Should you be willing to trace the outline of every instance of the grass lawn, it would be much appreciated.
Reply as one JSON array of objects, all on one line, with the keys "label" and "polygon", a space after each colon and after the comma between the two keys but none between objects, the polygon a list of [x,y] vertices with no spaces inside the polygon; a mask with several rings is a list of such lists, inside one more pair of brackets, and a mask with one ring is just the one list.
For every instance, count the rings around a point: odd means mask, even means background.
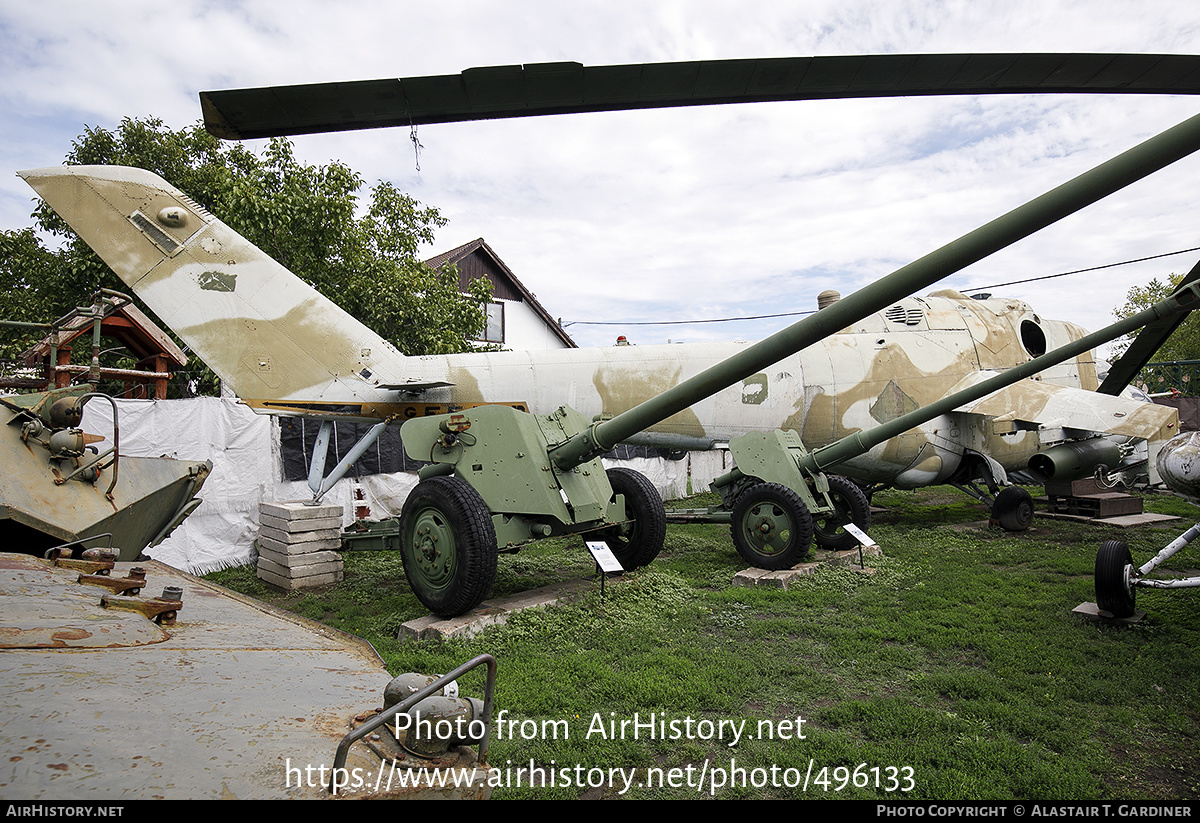
[{"label": "grass lawn", "polygon": [[[576,788],[591,770],[639,770],[628,797],[992,799],[1175,799],[1200,797],[1200,591],[1140,590],[1137,603],[1148,619],[1136,627],[1112,627],[1081,621],[1069,612],[1090,599],[1095,552],[1104,539],[1125,539],[1139,565],[1194,522],[1196,509],[1168,495],[1146,495],[1146,509],[1183,516],[1170,526],[1117,529],[1036,517],[1031,531],[1016,536],[986,528],[986,509],[950,488],[876,494],[874,504],[886,508],[869,531],[885,552],[870,574],[830,567],[788,590],[732,587],[732,576],[744,567],[723,525],[671,525],[658,561],[607,586],[603,601],[597,584],[569,605],[526,612],[470,641],[441,644],[395,641],[398,625],[426,613],[411,593],[396,553],[347,553],[344,582],[330,588],[284,595],[256,580],[250,568],[214,573],[210,579],[368,639],[394,672],[442,673],[483,652],[498,660],[496,707],[510,722],[494,733],[489,760],[500,769],[536,766],[570,774],[570,786],[498,789],[495,797],[616,797],[623,788]],[[593,566],[579,539],[545,541],[500,559],[496,595],[588,575]],[[1167,565],[1168,572],[1198,574],[1200,546],[1186,549]],[[482,673],[463,681],[463,693],[482,697]]]}]

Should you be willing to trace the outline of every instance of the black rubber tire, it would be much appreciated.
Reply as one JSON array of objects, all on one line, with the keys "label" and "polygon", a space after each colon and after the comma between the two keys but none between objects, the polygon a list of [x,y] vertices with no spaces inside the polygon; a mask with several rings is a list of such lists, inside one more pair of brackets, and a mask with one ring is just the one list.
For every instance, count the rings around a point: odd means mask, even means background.
[{"label": "black rubber tire", "polygon": [[813,539],[813,521],[810,513],[798,494],[785,486],[773,483],[759,483],[747,489],[737,497],[732,512],[732,537],[738,552],[746,562],[755,567],[770,570],[788,569],[800,562],[808,552]]},{"label": "black rubber tire", "polygon": [[814,539],[817,545],[823,549],[839,551],[851,549],[859,545],[857,538],[843,528],[845,524],[852,522],[865,532],[870,528],[870,503],[863,489],[846,477],[832,475],[827,477],[829,484],[829,495],[836,509],[832,514],[813,514],[814,528]]},{"label": "black rubber tire", "polygon": [[1014,486],[1003,488],[996,496],[991,509],[991,519],[997,522],[1005,531],[1018,532],[1026,531],[1030,526],[1033,520],[1034,508],[1032,497],[1025,489]]},{"label": "black rubber tire", "polygon": [[1133,561],[1126,543],[1116,540],[1109,540],[1102,544],[1096,556],[1094,579],[1095,594],[1098,607],[1116,617],[1128,617],[1134,614],[1135,607],[1135,589],[1127,583],[1128,575],[1132,572]]},{"label": "black rubber tire", "polygon": [[470,611],[486,598],[495,582],[498,552],[495,532],[490,513],[477,491],[462,479],[450,475],[421,480],[409,495],[403,507],[401,527],[401,552],[406,576],[415,595],[434,614],[441,617],[454,617]]},{"label": "black rubber tire", "polygon": [[600,531],[599,535],[608,545],[625,570],[632,570],[649,564],[659,555],[665,541],[666,529],[665,506],[654,485],[642,474],[629,468],[617,467],[606,470],[606,474],[612,489],[614,503],[617,494],[624,495],[626,512],[631,522]]}]

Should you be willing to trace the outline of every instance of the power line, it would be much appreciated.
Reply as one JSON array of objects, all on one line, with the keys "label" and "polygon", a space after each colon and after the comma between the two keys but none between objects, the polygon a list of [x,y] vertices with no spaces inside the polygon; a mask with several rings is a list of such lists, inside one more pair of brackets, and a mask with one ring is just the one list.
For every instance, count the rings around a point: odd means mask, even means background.
[{"label": "power line", "polygon": [[572,321],[562,324],[563,326],[580,325],[629,325],[633,326],[644,325],[686,325],[704,323],[729,322],[743,320],[751,320],[806,315],[815,313],[815,310],[773,314],[690,320],[660,321]]},{"label": "power line", "polygon": [[979,287],[966,288],[962,289],[963,293],[977,292],[986,289],[996,288],[1055,278],[1141,262],[1191,252],[1200,251],[1200,247],[1186,249],[1129,260],[1043,276],[1036,277]]},{"label": "power line", "polygon": [[[728,322],[799,316],[814,314],[816,310],[772,314],[689,320],[655,321],[571,321],[561,324],[564,327],[575,325],[620,325],[624,326],[683,325]],[[1070,271],[978,287],[963,288],[961,292],[968,294],[985,290],[1027,283],[1094,271],[1162,258],[1170,256],[1200,251],[1200,246],[1186,249]]]}]

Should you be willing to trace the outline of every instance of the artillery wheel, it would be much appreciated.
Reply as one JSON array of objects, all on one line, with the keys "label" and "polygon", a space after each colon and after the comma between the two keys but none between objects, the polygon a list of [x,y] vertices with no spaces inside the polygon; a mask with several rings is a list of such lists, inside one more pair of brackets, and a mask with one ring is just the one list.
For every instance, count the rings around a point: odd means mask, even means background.
[{"label": "artillery wheel", "polygon": [[808,552],[813,539],[813,518],[798,494],[785,486],[774,483],[759,483],[745,490],[736,500],[732,512],[732,535],[735,546],[743,559],[754,567],[771,570],[787,569],[797,564]]},{"label": "artillery wheel", "polygon": [[405,574],[416,596],[433,613],[441,617],[453,617],[471,610],[485,598],[494,584],[497,567],[497,544],[490,512],[477,491],[462,479],[450,476],[423,479],[411,492],[402,509],[401,550]]},{"label": "artillery wheel", "polygon": [[1094,579],[1096,601],[1099,608],[1117,617],[1129,617],[1134,613],[1135,601],[1135,591],[1129,580],[1133,570],[1132,558],[1127,546],[1123,541],[1110,540],[1103,543],[1096,556]]},{"label": "artillery wheel", "polygon": [[666,528],[665,509],[661,498],[653,485],[643,474],[627,468],[617,467],[606,470],[606,474],[612,489],[614,503],[617,494],[624,495],[626,510],[631,522],[612,527],[599,532],[599,536],[607,543],[625,570],[631,570],[647,565],[655,559],[661,550],[665,540]]},{"label": "artillery wheel", "polygon": [[825,549],[839,551],[853,548],[859,544],[857,538],[843,527],[848,523],[853,523],[865,532],[870,527],[870,504],[866,494],[859,486],[847,478],[834,475],[828,477],[829,487],[829,496],[836,510],[831,513],[814,515],[814,539],[818,546]]},{"label": "artillery wheel", "polygon": [[1019,487],[1011,486],[1003,489],[996,496],[991,509],[991,519],[998,523],[1004,530],[1012,532],[1019,532],[1027,530],[1032,522],[1034,510],[1032,498],[1026,490]]}]

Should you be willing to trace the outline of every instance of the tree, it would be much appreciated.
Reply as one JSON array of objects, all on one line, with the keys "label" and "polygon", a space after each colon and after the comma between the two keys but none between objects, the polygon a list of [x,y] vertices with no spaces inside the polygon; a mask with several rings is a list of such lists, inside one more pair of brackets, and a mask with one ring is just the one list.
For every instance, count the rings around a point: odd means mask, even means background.
[{"label": "tree", "polygon": [[[1187,360],[1200,360],[1200,316],[1190,313],[1176,330],[1160,347],[1152,359],[1157,362]],[[1155,277],[1143,286],[1135,286],[1127,292],[1125,304],[1113,311],[1116,318],[1123,319],[1131,316],[1170,296],[1178,287],[1183,278],[1184,274],[1171,274],[1166,284]],[[1129,336],[1118,345],[1118,355],[1124,352],[1136,337],[1136,333]]]},{"label": "tree", "polygon": [[[46,249],[30,227],[22,230],[0,232],[0,307],[0,320],[14,320],[28,322],[47,322],[60,316],[66,312],[57,310],[62,303],[63,275],[69,270],[63,254]],[[0,337],[0,356],[13,357],[26,347],[30,335],[6,334]]]},{"label": "tree", "polygon": [[[464,297],[453,266],[435,272],[421,262],[418,252],[446,222],[435,208],[424,206],[384,181],[374,185],[360,210],[361,176],[339,161],[323,167],[299,164],[287,139],[271,139],[260,156],[240,144],[226,144],[207,133],[199,123],[178,131],[167,129],[159,119],[125,119],[115,131],[89,127],[73,144],[65,163],[130,165],[156,172],[408,355],[470,350],[483,335],[486,322],[484,308],[491,297],[490,282],[480,279],[472,281]],[[97,288],[128,289],[50,208],[41,203],[33,214],[38,228],[67,241],[58,251],[45,248],[31,229],[0,232],[0,288],[0,318],[47,322],[88,301]]]}]

